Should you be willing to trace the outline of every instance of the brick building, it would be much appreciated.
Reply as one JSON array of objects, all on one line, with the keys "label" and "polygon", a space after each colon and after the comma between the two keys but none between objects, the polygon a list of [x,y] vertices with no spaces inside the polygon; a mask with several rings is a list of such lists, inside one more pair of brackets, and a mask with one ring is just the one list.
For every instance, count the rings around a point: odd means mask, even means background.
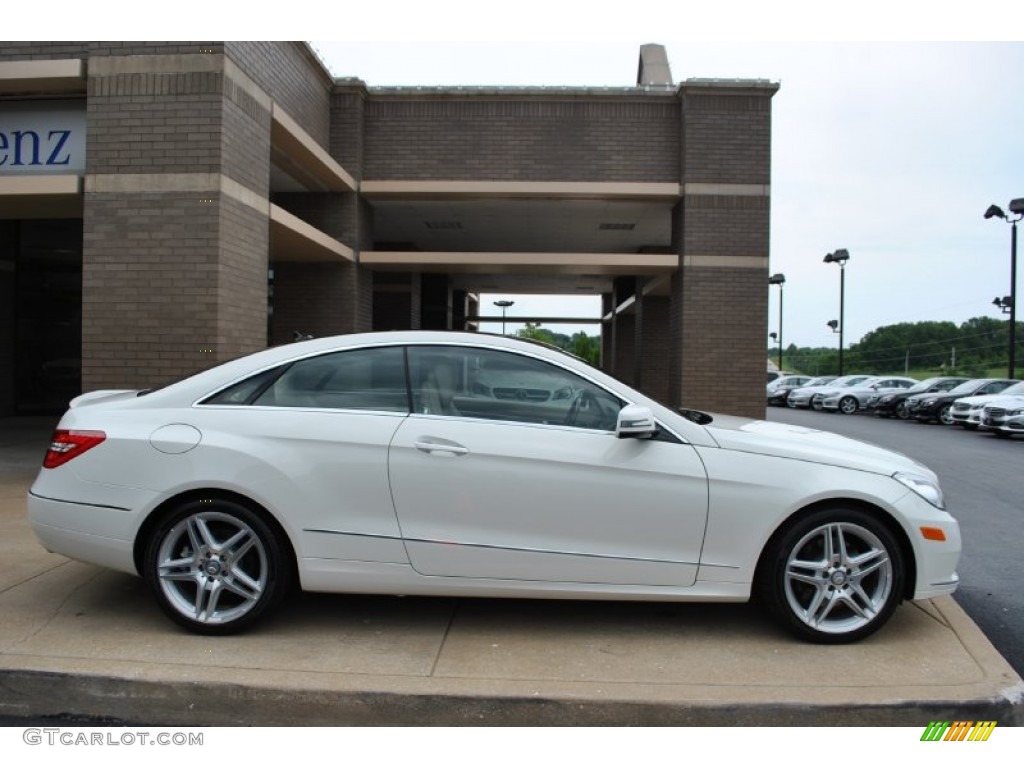
[{"label": "brick building", "polygon": [[0,415],[59,409],[81,390],[150,386],[205,365],[289,340],[294,329],[319,336],[374,329],[476,327],[480,293],[601,294],[603,367],[669,403],[762,416],[767,303],[771,102],[778,85],[763,80],[672,80],[661,46],[642,46],[636,88],[369,88],[357,79],[334,79],[307,45],[300,43],[16,43],[0,43]]}]

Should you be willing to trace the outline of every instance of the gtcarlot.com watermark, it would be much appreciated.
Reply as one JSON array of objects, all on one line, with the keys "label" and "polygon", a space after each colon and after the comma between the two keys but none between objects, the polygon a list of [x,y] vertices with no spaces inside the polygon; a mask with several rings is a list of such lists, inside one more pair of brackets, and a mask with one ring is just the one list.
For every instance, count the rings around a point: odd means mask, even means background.
[{"label": "gtcarlot.com watermark", "polygon": [[71,729],[52,727],[28,728],[23,731],[22,738],[25,744],[32,746],[130,746],[203,746],[204,733],[108,729],[98,730]]}]

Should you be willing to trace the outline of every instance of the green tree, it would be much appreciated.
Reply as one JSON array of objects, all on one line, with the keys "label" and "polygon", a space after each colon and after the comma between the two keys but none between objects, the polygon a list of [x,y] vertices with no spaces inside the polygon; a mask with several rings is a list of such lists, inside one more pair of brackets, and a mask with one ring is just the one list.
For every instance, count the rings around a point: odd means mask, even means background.
[{"label": "green tree", "polygon": [[600,360],[601,346],[600,336],[590,336],[581,331],[569,336],[565,334],[553,332],[548,329],[540,327],[539,323],[526,322],[525,327],[516,332],[517,337],[537,341],[555,346],[591,363],[596,366]]}]

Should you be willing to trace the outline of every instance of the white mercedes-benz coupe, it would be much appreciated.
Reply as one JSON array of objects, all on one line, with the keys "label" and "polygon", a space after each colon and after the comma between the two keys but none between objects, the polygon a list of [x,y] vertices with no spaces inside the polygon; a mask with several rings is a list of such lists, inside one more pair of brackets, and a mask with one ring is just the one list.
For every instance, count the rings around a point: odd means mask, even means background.
[{"label": "white mercedes-benz coupe", "polygon": [[77,397],[61,420],[28,499],[29,518],[44,547],[72,558],[142,576],[169,618],[197,633],[224,634],[247,628],[274,608],[293,587],[324,592],[685,601],[744,601],[754,596],[791,632],[810,641],[837,643],[861,639],[884,625],[902,599],[923,599],[954,592],[961,544],[958,524],[945,510],[936,474],[903,455],[821,431],[666,407],[574,357],[538,344],[482,334],[414,331],[338,336],[267,349],[151,391],[99,391]]}]

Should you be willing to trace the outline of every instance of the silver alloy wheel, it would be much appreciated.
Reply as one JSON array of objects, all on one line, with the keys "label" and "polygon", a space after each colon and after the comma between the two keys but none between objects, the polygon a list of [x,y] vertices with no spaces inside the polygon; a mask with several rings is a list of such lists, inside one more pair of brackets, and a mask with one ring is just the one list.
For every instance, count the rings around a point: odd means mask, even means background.
[{"label": "silver alloy wheel", "polygon": [[941,407],[938,414],[937,420],[942,424],[948,426],[953,424],[953,420],[951,412],[952,406],[948,404]]},{"label": "silver alloy wheel", "polygon": [[257,604],[266,589],[270,568],[265,545],[252,527],[235,515],[214,511],[205,511],[188,515],[171,527],[160,542],[156,558],[156,573],[161,591],[172,608],[189,620],[209,625],[230,623],[248,614]]},{"label": "silver alloy wheel", "polygon": [[789,553],[785,566],[784,587],[785,595],[793,615],[811,629],[828,634],[844,634],[856,631],[872,622],[889,602],[893,587],[893,564],[889,553],[879,537],[866,528],[850,522],[830,522],[814,528],[801,538]]},{"label": "silver alloy wheel", "polygon": [[853,396],[846,396],[839,401],[838,408],[841,413],[845,415],[853,415],[858,409],[858,402]]}]

